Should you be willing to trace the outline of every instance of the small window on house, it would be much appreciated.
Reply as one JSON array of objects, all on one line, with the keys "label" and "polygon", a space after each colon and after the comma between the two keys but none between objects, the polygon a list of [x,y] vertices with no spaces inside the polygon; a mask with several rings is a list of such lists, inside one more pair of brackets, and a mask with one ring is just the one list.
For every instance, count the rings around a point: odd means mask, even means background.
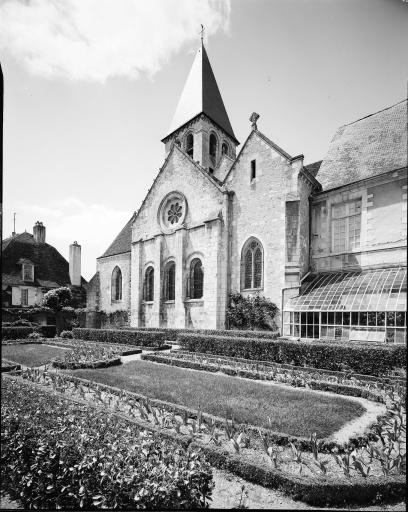
[{"label": "small window on house", "polygon": [[154,268],[150,265],[145,272],[144,291],[144,300],[147,301],[153,301],[154,299]]},{"label": "small window on house", "polygon": [[229,154],[228,147],[227,143],[224,142],[222,145],[222,155],[224,155],[224,154],[228,156]]},{"label": "small window on house", "polygon": [[28,289],[21,289],[21,305],[24,306],[28,306]]},{"label": "small window on house", "polygon": [[175,299],[175,264],[174,262],[170,262],[166,267],[165,272],[165,278],[164,282],[165,288],[164,292],[165,300],[174,301]]},{"label": "small window on house", "polygon": [[111,284],[111,297],[113,301],[118,301],[122,300],[122,275],[121,271],[119,267],[115,267],[112,273]]},{"label": "small window on house", "polygon": [[209,154],[211,162],[215,165],[217,149],[217,139],[214,133],[212,133],[210,134],[209,145]]},{"label": "small window on house", "polygon": [[241,264],[241,283],[242,289],[260,289],[263,285],[263,247],[259,240],[252,238],[245,243],[242,253]]},{"label": "small window on house", "polygon": [[209,173],[212,174],[214,174],[214,169],[210,167],[209,169]]},{"label": "small window on house", "polygon": [[192,133],[189,133],[186,138],[186,147],[185,149],[187,154],[192,158],[193,158],[194,139],[194,137]]},{"label": "small window on house", "polygon": [[23,280],[26,281],[33,281],[33,265],[27,264],[23,264],[22,268],[23,272]]},{"label": "small window on house", "polygon": [[201,299],[203,296],[203,284],[204,274],[201,259],[195,258],[191,263],[190,267],[189,284],[189,294],[188,294],[191,299]]},{"label": "small window on house", "polygon": [[252,160],[251,163],[251,181],[255,179],[256,175],[256,160]]}]

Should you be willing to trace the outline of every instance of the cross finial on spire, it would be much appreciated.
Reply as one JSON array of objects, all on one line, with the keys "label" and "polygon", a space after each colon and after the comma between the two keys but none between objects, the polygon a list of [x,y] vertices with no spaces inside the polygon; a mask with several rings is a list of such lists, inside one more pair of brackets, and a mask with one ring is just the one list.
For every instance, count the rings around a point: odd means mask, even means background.
[{"label": "cross finial on spire", "polygon": [[204,31],[205,30],[203,24],[201,24],[201,32],[200,30],[201,38],[201,42],[203,45]]},{"label": "cross finial on spire", "polygon": [[249,120],[251,121],[252,125],[252,130],[257,130],[257,120],[258,120],[260,116],[255,112],[253,112],[250,117]]}]

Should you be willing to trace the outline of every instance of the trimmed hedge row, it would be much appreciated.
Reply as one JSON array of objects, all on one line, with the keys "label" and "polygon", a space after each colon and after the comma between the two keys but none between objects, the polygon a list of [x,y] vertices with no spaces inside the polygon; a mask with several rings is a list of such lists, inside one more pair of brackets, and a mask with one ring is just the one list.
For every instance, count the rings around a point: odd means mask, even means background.
[{"label": "trimmed hedge row", "polygon": [[56,368],[63,369],[69,369],[71,370],[93,368],[91,369],[100,368],[104,368],[112,366],[116,366],[121,364],[120,356],[116,358],[111,359],[96,361],[72,362],[68,362],[60,360],[52,360],[52,366]]},{"label": "trimmed hedge row", "polygon": [[184,334],[195,334],[212,335],[234,337],[240,338],[243,337],[249,337],[263,339],[275,339],[279,336],[279,332],[267,331],[239,330],[222,330],[200,329],[172,328],[162,328],[144,327],[140,328],[124,327],[121,329],[129,331],[136,330],[141,331],[146,330],[154,332],[155,331],[161,331],[165,332],[166,340],[171,341],[177,341],[178,336]]},{"label": "trimmed hedge row", "polygon": [[199,352],[251,359],[271,361],[282,363],[287,363],[297,366],[311,366],[317,368],[340,371],[346,368],[362,374],[380,376],[395,368],[406,368],[406,345],[385,345],[367,346],[330,344],[313,342],[291,341],[284,339],[279,339],[272,341],[250,338],[236,338],[217,336],[206,336],[198,334],[179,334],[178,339],[181,348],[191,352]]},{"label": "trimmed hedge row", "polygon": [[105,508],[122,510],[140,508],[157,510],[162,509],[194,509],[206,506],[212,490],[212,477],[211,468],[202,455],[196,451],[183,449],[176,442],[163,439],[140,426],[118,415],[107,415],[105,410],[98,410],[87,404],[79,404],[54,393],[45,392],[37,387],[12,378],[5,380],[2,392],[2,443],[1,466],[2,488],[26,508],[47,509],[82,509],[87,510]]},{"label": "trimmed hedge row", "polygon": [[24,326],[7,326],[2,328],[2,340],[11,339],[23,339],[28,337],[28,335],[34,332],[40,332],[40,327]]},{"label": "trimmed hedge row", "polygon": [[166,338],[164,331],[154,331],[134,330],[136,331],[113,329],[102,329],[80,328],[74,328],[73,331],[74,338],[81,340],[108,343],[116,343],[142,346],[162,346]]}]

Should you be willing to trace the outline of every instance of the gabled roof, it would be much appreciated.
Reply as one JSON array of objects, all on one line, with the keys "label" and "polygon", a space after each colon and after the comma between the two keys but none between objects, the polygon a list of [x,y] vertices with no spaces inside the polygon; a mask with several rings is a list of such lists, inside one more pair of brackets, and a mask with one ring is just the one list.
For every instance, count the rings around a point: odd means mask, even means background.
[{"label": "gabled roof", "polygon": [[124,253],[130,252],[131,250],[132,228],[131,228],[135,217],[134,213],[132,216],[108,248],[103,254],[100,258],[111,256]]},{"label": "gabled roof", "polygon": [[[69,273],[69,263],[54,247],[46,243],[40,243],[36,242],[32,234],[25,232],[6,239],[2,241],[2,281],[3,285],[19,285],[36,286],[48,288],[52,288],[62,286],[69,286],[71,283]],[[22,280],[21,263],[28,262],[33,264],[35,268],[34,274],[35,280],[32,282]],[[82,285],[86,284],[85,278],[81,278]]]},{"label": "gabled roof", "polygon": [[321,184],[324,190],[332,189],[408,166],[407,165],[407,99],[392,106],[339,128],[331,142],[327,154],[322,163],[316,177]]},{"label": "gabled roof", "polygon": [[179,128],[198,115],[204,113],[230,136],[236,141],[236,139],[230,122],[210,63],[204,45],[201,45],[198,50],[186,82],[180,98],[166,138]]},{"label": "gabled roof", "polygon": [[313,177],[316,177],[322,163],[322,160],[304,166],[309,172]]}]

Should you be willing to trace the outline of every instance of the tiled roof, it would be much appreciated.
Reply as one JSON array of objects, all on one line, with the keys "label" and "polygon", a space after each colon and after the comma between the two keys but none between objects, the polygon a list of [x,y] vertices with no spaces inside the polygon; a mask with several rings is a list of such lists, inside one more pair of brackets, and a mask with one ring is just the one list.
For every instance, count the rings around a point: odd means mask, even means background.
[{"label": "tiled roof", "polygon": [[324,190],[332,189],[407,166],[407,99],[392,106],[339,128],[330,144],[328,152],[321,165],[316,177],[321,184]]},{"label": "tiled roof", "polygon": [[[2,241],[2,285],[18,285],[37,286],[49,288],[70,285],[69,264],[67,260],[53,247],[46,243],[37,243],[32,235],[26,232],[7,239]],[[22,278],[21,263],[28,260],[34,265],[34,282],[24,281]],[[82,286],[87,282],[82,278]]]},{"label": "tiled roof", "polygon": [[129,220],[112,243],[100,258],[128,252],[132,251],[131,250],[131,238],[132,232],[131,228],[134,218],[134,213]]},{"label": "tiled roof", "polygon": [[314,177],[316,177],[322,163],[322,160],[304,166],[309,172]]}]

